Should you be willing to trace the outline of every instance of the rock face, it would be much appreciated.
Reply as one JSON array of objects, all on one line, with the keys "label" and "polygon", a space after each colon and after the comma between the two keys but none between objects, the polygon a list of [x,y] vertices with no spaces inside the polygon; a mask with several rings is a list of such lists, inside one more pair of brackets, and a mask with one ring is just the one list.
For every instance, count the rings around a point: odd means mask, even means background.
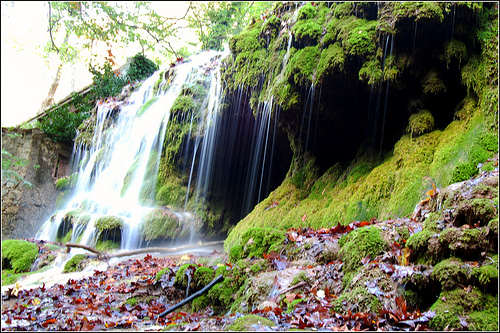
[{"label": "rock face", "polygon": [[[69,172],[69,165],[72,148],[70,144],[56,143],[38,129],[24,130],[13,132],[2,129],[2,149],[7,151],[16,157],[28,160],[28,164],[22,167],[14,166],[10,168],[34,186],[30,189],[21,182],[2,177],[2,240],[10,238],[34,237],[42,224],[55,211],[55,202],[59,192],[54,185],[54,179],[66,176]],[[2,159],[7,158],[3,154]]]}]

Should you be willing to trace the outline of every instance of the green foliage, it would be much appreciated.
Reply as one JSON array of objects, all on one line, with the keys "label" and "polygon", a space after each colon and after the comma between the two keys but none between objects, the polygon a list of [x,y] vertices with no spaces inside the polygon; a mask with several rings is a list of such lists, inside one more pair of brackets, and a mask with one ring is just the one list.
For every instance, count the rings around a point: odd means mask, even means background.
[{"label": "green foliage", "polygon": [[158,70],[158,65],[151,60],[147,58],[141,54],[136,54],[132,59],[132,61],[127,71],[126,77],[127,75],[128,80],[133,81],[140,81],[149,77],[156,71]]},{"label": "green foliage", "polygon": [[63,273],[76,272],[83,270],[87,257],[87,255],[81,254],[76,254],[69,260],[66,263],[63,270]]},{"label": "green foliage", "polygon": [[446,87],[443,82],[439,77],[437,72],[433,70],[432,70],[427,73],[427,74],[422,80],[422,85],[424,94],[431,94],[436,95],[440,93],[446,92]]},{"label": "green foliage", "polygon": [[107,97],[114,96],[120,93],[124,85],[127,84],[127,78],[118,74],[114,72],[110,63],[106,62],[104,65],[97,68],[96,66],[89,66],[89,70],[93,75],[93,84],[91,88],[91,92],[96,100]]},{"label": "green foliage", "polygon": [[467,59],[467,48],[464,43],[458,40],[453,39],[445,44],[445,49],[444,56],[446,60],[448,66],[452,59],[455,58],[461,63]]},{"label": "green foliage", "polygon": [[190,27],[195,28],[195,31],[201,41],[203,50],[223,50],[224,43],[228,41],[230,37],[241,32],[244,27],[251,19],[271,8],[272,3],[266,2],[197,2],[192,4],[192,14],[188,19]]},{"label": "green foliage", "polygon": [[407,130],[413,138],[413,134],[421,135],[421,134],[429,132],[433,130],[434,126],[434,118],[429,110],[420,110],[418,113],[414,114],[409,117],[409,124]]},{"label": "green foliage", "polygon": [[27,241],[23,240],[12,239],[8,239],[1,242],[2,262],[2,269],[12,269],[16,273],[26,272],[30,271],[31,267],[38,256],[39,249],[37,245]]},{"label": "green foliage", "polygon": [[22,182],[24,186],[31,189],[33,187],[32,183],[28,181],[23,177],[16,171],[11,168],[16,167],[23,167],[29,164],[31,162],[26,159],[18,157],[3,149],[2,150],[2,181],[9,182],[16,184]]},{"label": "green foliage", "polygon": [[76,137],[76,129],[88,116],[88,114],[84,112],[73,113],[69,111],[69,106],[62,106],[47,114],[41,122],[41,128],[54,142],[70,142]]}]

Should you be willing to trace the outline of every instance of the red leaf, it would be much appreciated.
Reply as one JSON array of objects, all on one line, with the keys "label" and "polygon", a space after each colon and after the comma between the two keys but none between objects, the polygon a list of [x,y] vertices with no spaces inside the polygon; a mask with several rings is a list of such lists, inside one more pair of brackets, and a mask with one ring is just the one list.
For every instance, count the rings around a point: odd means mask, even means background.
[{"label": "red leaf", "polygon": [[306,213],[302,216],[302,218],[301,219],[303,223],[306,219],[307,218]]},{"label": "red leaf", "polygon": [[361,262],[363,265],[367,265],[365,264],[369,263],[370,259],[370,257],[368,254],[366,257],[361,260]]},{"label": "red leaf", "polygon": [[359,227],[361,227],[365,226],[370,225],[370,222],[366,221],[363,221],[359,223]]}]

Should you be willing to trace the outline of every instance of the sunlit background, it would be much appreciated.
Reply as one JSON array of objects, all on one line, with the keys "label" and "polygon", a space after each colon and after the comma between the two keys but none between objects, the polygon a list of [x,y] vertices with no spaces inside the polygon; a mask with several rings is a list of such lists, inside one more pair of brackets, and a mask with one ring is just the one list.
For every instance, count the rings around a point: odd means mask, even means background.
[{"label": "sunlit background", "polygon": [[[48,26],[48,6],[46,2],[33,1],[13,2],[1,1],[1,121],[2,127],[15,126],[33,117],[40,111],[40,107],[47,95],[55,76],[59,63],[56,57],[47,58],[44,48],[49,39]],[[92,82],[92,76],[89,72],[84,54],[82,58],[77,64],[64,64],[59,86],[54,97],[56,103],[74,91],[79,90]],[[182,17],[188,7],[188,3],[179,1],[151,2],[151,7],[160,15],[166,17]],[[131,57],[142,50],[138,44],[113,45],[113,55],[118,66],[125,64],[127,57]],[[171,41],[174,48],[178,48],[190,41],[197,44],[197,36],[188,28],[181,30],[183,35],[177,40]],[[103,44],[101,52],[103,58],[108,54]],[[191,46],[190,52],[196,52],[196,47]],[[187,22],[179,22],[179,24],[187,26]],[[152,54],[146,54],[149,58]]]}]

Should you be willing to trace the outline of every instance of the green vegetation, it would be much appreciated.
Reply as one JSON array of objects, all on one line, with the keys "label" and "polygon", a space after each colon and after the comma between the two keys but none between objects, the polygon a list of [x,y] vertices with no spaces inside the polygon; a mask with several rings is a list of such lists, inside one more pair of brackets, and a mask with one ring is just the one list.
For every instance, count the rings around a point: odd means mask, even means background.
[{"label": "green vegetation", "polygon": [[274,322],[266,318],[256,315],[248,314],[243,317],[236,319],[234,323],[228,326],[226,330],[231,331],[249,331],[253,329],[252,325],[263,325],[271,327],[275,326]]},{"label": "green vegetation", "polygon": [[87,255],[81,254],[76,254],[69,260],[66,263],[63,270],[63,273],[76,272],[83,270],[86,264],[87,260]]},{"label": "green vegetation", "polygon": [[1,245],[2,259],[2,269],[12,269],[14,273],[26,272],[30,271],[31,267],[38,256],[39,251],[38,246],[30,242],[24,240],[10,239],[2,241]]}]

